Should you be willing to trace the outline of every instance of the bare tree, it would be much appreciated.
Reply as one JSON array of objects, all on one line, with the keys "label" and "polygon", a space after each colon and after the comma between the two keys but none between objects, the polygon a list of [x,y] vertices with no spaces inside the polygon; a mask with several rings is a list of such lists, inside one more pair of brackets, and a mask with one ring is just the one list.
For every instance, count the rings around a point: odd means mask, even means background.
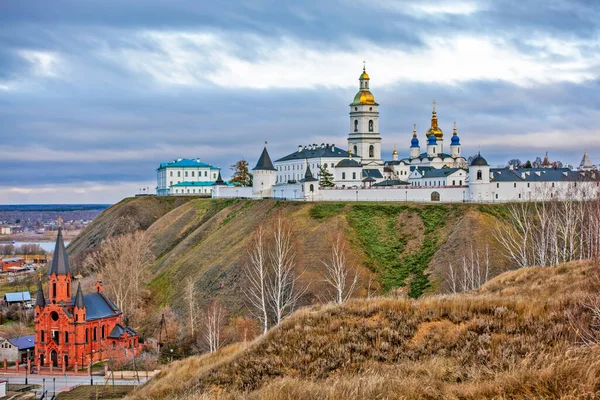
[{"label": "bare tree", "polygon": [[265,231],[262,223],[254,231],[248,251],[250,259],[250,261],[246,266],[245,271],[249,286],[245,292],[250,303],[253,315],[258,319],[262,328],[263,334],[267,333],[269,320],[268,315],[268,298],[267,287],[269,283],[268,278],[268,265],[267,267],[268,258],[265,240]]},{"label": "bare tree", "polygon": [[197,303],[196,299],[197,295],[197,291],[194,280],[191,276],[186,280],[185,287],[185,298],[187,310],[189,327],[192,338],[195,334],[195,328],[197,324]]},{"label": "bare tree", "polygon": [[533,229],[530,208],[530,203],[526,202],[512,203],[508,208],[509,214],[509,222],[499,222],[495,232],[494,236],[502,245],[507,256],[516,263],[518,267],[527,267],[531,265],[529,256],[531,243],[530,244]]},{"label": "bare tree", "polygon": [[280,214],[276,219],[273,225],[273,240],[269,255],[271,263],[271,270],[269,282],[267,289],[268,298],[273,318],[274,324],[277,325],[286,317],[293,312],[299,298],[306,290],[308,286],[303,288],[299,287],[299,276],[296,272],[292,242],[292,229],[290,224]]},{"label": "bare tree", "polygon": [[476,252],[471,244],[470,250],[463,255],[462,262],[462,269],[457,268],[450,262],[447,274],[447,279],[451,293],[455,293],[478,289],[489,279],[490,265],[489,246],[486,245],[485,253],[482,257],[477,249]]},{"label": "bare tree", "polygon": [[345,241],[340,231],[333,240],[332,247],[332,253],[331,260],[323,263],[325,267],[324,274],[324,280],[335,290],[334,301],[338,304],[345,302],[354,293],[358,279],[358,273],[357,269],[350,266],[346,258],[347,246]]},{"label": "bare tree", "polygon": [[225,311],[221,305],[218,302],[214,301],[208,306],[204,316],[204,334],[203,336],[210,353],[213,353],[219,349],[221,344],[221,336],[223,327],[225,323]]},{"label": "bare tree", "polygon": [[109,296],[125,315],[136,317],[140,312],[146,288],[146,284],[149,277],[149,268],[155,259],[150,249],[152,242],[143,230],[117,236],[109,237],[102,242],[98,251],[89,254],[84,261],[84,268],[101,272],[107,284],[106,289]]}]

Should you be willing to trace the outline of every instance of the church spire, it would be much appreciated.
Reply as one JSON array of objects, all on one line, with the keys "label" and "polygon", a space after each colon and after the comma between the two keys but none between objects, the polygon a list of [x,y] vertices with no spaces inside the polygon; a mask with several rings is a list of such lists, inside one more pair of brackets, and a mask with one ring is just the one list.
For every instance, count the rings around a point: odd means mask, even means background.
[{"label": "church spire", "polygon": [[36,306],[42,307],[42,308],[46,306],[45,296],[44,295],[41,281],[41,277],[40,275],[40,279],[38,282],[38,288],[36,298]]},{"label": "church spire", "polygon": [[81,286],[80,279],[78,282],[78,286],[75,299],[75,307],[80,308],[84,308],[85,306]]},{"label": "church spire", "polygon": [[49,271],[49,275],[53,274],[60,275],[67,275],[71,273],[69,263],[68,256],[64,242],[62,231],[62,218],[59,217],[58,224],[58,233],[54,251],[52,259],[51,267]]}]

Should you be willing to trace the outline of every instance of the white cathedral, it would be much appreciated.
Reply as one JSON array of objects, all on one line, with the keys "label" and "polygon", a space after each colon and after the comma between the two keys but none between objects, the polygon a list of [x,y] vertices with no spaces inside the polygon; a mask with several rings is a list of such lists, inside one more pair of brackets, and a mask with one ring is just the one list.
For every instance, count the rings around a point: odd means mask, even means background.
[{"label": "white cathedral", "polygon": [[[491,168],[481,154],[474,158],[468,166],[462,154],[460,140],[455,123],[449,146],[445,146],[443,132],[439,125],[434,101],[430,128],[425,133],[423,149],[414,127],[408,158],[400,158],[395,147],[392,156],[392,160],[384,161],[381,155],[381,135],[379,129],[379,106],[370,90],[370,78],[364,67],[359,79],[359,90],[350,106],[349,131],[346,148],[337,147],[333,144],[298,146],[297,151],[272,161],[265,145],[253,171],[254,179],[252,187],[228,187],[221,181],[213,186],[213,197],[275,198],[279,199],[321,201],[410,201],[433,202],[482,202],[532,200],[542,197],[549,198],[598,196],[600,187],[600,174],[585,153],[578,170],[553,167],[547,157],[539,168]],[[320,171],[325,171],[333,185],[326,185]]]}]

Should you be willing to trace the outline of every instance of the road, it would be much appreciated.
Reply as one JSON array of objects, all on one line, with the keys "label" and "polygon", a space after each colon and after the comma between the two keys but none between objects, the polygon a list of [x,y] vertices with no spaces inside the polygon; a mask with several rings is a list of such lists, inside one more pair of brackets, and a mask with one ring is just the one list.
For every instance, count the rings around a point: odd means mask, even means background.
[{"label": "road", "polygon": [[[68,388],[79,385],[90,385],[90,376],[79,376],[49,375],[36,375],[28,375],[28,384],[40,385],[41,387],[34,391],[38,394],[42,393],[45,379],[45,386],[46,392],[50,397],[55,392],[57,393],[68,390]],[[25,375],[19,375],[11,374],[1,375],[0,373],[0,379],[6,380],[12,384],[25,384]],[[114,382],[115,385],[137,385],[138,381],[115,379]],[[93,376],[93,385],[104,385],[105,381],[104,376]],[[145,376],[142,376],[143,372],[140,376],[140,383],[144,383],[146,380]],[[112,379],[107,384],[112,384]]]}]

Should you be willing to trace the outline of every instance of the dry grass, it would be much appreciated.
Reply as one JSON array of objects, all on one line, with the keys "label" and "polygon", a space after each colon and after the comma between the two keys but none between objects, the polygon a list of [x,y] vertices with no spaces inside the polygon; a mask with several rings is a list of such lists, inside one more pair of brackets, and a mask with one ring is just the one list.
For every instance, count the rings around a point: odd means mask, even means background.
[{"label": "dry grass", "polygon": [[452,296],[433,296],[417,300],[397,300],[386,298],[353,301],[341,306],[325,305],[302,310],[260,339],[245,347],[231,346],[214,355],[190,358],[174,365],[129,398],[134,399],[393,399],[461,399],[600,398],[600,349],[581,346],[573,325],[589,325],[593,321],[581,302],[595,289],[587,279],[599,267],[586,263],[573,263],[556,268],[533,268],[504,274],[491,281],[477,293]]}]

